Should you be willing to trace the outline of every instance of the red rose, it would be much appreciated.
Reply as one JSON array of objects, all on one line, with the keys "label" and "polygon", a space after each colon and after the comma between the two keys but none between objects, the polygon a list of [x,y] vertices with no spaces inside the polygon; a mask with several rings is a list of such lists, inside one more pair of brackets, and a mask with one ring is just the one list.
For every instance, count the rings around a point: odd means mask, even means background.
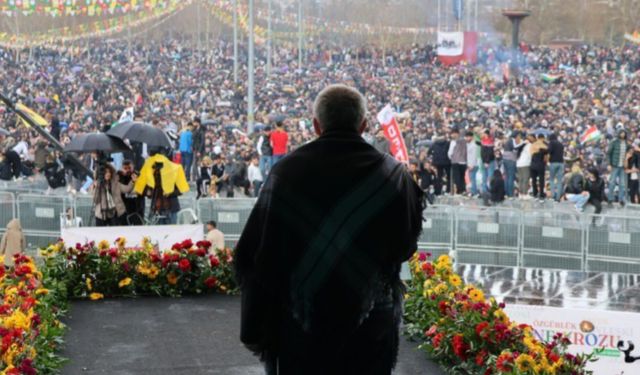
[{"label": "red rose", "polygon": [[488,322],[481,322],[476,325],[475,330],[478,336],[482,337],[483,338],[487,336],[485,331],[489,324]]},{"label": "red rose", "polygon": [[423,272],[424,272],[429,276],[433,276],[435,273],[435,271],[432,264],[427,262],[425,263],[423,263],[422,268]]},{"label": "red rose", "polygon": [[193,247],[193,243],[191,239],[186,239],[188,240],[183,241],[180,245],[182,249],[187,250]]},{"label": "red rose", "polygon": [[446,310],[448,309],[448,305],[446,301],[440,301],[438,304],[438,308],[441,314],[446,314]]},{"label": "red rose", "polygon": [[161,260],[160,254],[156,251],[155,250],[150,254],[150,258],[151,262],[157,263],[158,262]]},{"label": "red rose", "polygon": [[41,322],[40,316],[38,314],[34,314],[31,319],[33,326],[36,326],[40,324]]},{"label": "red rose", "polygon": [[426,261],[427,258],[426,253],[422,252],[420,252],[418,257],[419,261],[423,262]]},{"label": "red rose", "polygon": [[214,288],[216,286],[217,282],[218,281],[216,277],[212,276],[209,276],[204,282],[205,286],[210,289]]},{"label": "red rose", "polygon": [[[2,315],[7,314],[10,310],[11,308],[12,307],[6,304],[4,304],[0,306],[0,315]],[[1,332],[0,333],[0,336],[3,336],[6,335]]]},{"label": "red rose", "polygon": [[434,348],[438,348],[444,336],[444,334],[443,333],[439,333],[433,337],[432,342]]},{"label": "red rose", "polygon": [[486,355],[487,357],[487,352],[484,350],[482,350],[478,353],[477,354],[475,359],[475,363],[479,366],[481,366],[485,363]]},{"label": "red rose", "polygon": [[27,289],[32,290],[36,289],[38,286],[38,282],[36,278],[31,278],[28,280]]},{"label": "red rose", "polygon": [[200,248],[196,251],[196,255],[200,257],[202,257],[206,256],[207,252],[205,249],[201,248]]},{"label": "red rose", "polygon": [[37,371],[33,368],[32,363],[32,359],[26,358],[22,361],[22,362],[18,368],[20,372],[18,373],[25,375],[36,375]]},{"label": "red rose", "polygon": [[196,244],[197,247],[200,248],[209,249],[211,246],[211,242],[209,241],[203,240],[205,241],[198,241]]},{"label": "red rose", "polygon": [[180,269],[184,272],[187,272],[191,270],[191,265],[189,260],[185,258],[181,259],[183,260],[180,260],[178,265]]},{"label": "red rose", "polygon": [[433,336],[437,331],[437,327],[436,325],[432,325],[429,330],[428,329],[425,333],[425,336],[430,337],[428,336]]},{"label": "red rose", "polygon": [[464,338],[461,334],[457,334],[453,337],[452,341],[452,345],[454,353],[462,360],[466,360],[467,356],[467,352],[469,348],[468,344],[465,343]]},{"label": "red rose", "polygon": [[210,259],[211,267],[218,267],[220,265],[220,261],[219,261],[218,257],[214,256],[211,256]]},{"label": "red rose", "polygon": [[23,302],[20,307],[22,310],[26,312],[36,304],[36,300],[32,297],[27,297]]},{"label": "red rose", "polygon": [[129,271],[130,273],[131,268],[129,264],[127,263],[129,262],[124,262],[122,265],[123,270],[128,273]]}]

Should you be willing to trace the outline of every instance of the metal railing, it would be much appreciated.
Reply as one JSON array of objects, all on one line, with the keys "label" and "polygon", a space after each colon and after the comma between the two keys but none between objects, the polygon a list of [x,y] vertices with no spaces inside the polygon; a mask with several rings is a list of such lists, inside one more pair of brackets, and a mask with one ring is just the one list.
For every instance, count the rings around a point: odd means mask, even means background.
[{"label": "metal railing", "polygon": [[[632,273],[640,274],[640,217],[633,208],[604,215],[583,214],[539,205],[528,208],[506,207],[485,207],[473,203],[464,205],[436,205],[428,207],[423,216],[423,230],[418,243],[418,250],[431,252],[435,257],[445,253],[453,254],[457,262],[501,266],[515,266],[569,270]],[[33,250],[55,241],[60,235],[62,217],[70,207],[85,226],[93,223],[92,199],[89,195],[72,197],[0,191],[0,232],[4,232],[9,221],[19,217],[29,248]],[[228,246],[234,246],[238,241],[255,203],[255,199],[216,199],[210,198],[197,200],[192,196],[184,196],[180,198],[181,208],[194,210],[200,224],[214,219],[225,236]]]}]

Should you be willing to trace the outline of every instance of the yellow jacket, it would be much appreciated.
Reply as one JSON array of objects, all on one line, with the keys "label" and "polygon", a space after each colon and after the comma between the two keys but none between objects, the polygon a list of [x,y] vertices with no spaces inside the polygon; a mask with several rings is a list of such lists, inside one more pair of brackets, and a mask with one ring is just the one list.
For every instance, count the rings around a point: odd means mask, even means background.
[{"label": "yellow jacket", "polygon": [[153,167],[155,163],[162,163],[163,165],[161,171],[162,189],[165,196],[172,194],[177,186],[180,193],[184,193],[190,190],[184,171],[181,165],[174,163],[164,156],[165,155],[157,154],[148,158],[143,166],[134,188],[136,193],[142,194],[147,186],[153,189],[155,186],[155,182],[153,174]]}]

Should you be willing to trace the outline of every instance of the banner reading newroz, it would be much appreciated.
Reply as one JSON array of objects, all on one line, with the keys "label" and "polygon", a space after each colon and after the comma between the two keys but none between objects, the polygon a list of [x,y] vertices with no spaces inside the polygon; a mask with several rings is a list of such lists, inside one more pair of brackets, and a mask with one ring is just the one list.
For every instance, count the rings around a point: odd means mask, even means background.
[{"label": "banner reading newroz", "polygon": [[537,340],[548,341],[557,333],[564,333],[572,343],[569,348],[571,353],[590,353],[597,349],[602,350],[598,357],[598,361],[589,365],[588,369],[593,371],[593,375],[627,375],[640,374],[640,314],[636,313],[551,307],[545,306],[517,305],[507,305],[506,313],[514,322],[532,325]]},{"label": "banner reading newroz", "polygon": [[395,118],[395,114],[390,105],[386,105],[376,117],[382,126],[384,134],[390,145],[390,151],[395,159],[403,163],[408,163],[409,161],[408,152],[400,129]]},{"label": "banner reading newroz", "polygon": [[437,39],[438,37],[437,51],[439,56],[459,56],[463,55],[464,41],[464,32],[438,32]]},{"label": "banner reading newroz", "polygon": [[160,225],[158,226],[128,226],[106,227],[93,227],[63,228],[61,231],[61,237],[67,245],[73,246],[77,243],[84,244],[91,241],[100,242],[98,241],[106,240],[113,243],[117,238],[124,237],[129,245],[134,246],[139,245],[144,237],[149,237],[153,243],[158,243],[160,250],[170,250],[173,244],[183,241],[190,238],[194,243],[204,239],[204,229],[202,225]]}]

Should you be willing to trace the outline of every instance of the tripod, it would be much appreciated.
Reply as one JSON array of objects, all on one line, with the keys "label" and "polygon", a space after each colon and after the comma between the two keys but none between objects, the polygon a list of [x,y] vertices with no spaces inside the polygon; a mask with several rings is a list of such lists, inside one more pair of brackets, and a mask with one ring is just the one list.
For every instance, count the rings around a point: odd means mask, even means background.
[{"label": "tripod", "polygon": [[162,185],[162,180],[161,171],[164,164],[160,162],[156,162],[153,166],[154,187],[151,193],[151,205],[147,222],[150,225],[155,225],[161,223],[166,223],[169,218],[168,214],[170,209],[170,203],[168,198],[164,196]]},{"label": "tripod", "polygon": [[[106,164],[112,160],[102,153],[98,153],[98,164],[96,176],[97,183],[91,211],[93,215],[94,223],[97,227],[97,222],[98,218],[95,214],[96,204],[98,204],[100,208],[101,218],[107,225],[111,224],[111,225],[115,224],[117,213],[115,213],[113,218],[108,217],[110,209],[109,207],[109,196],[107,190],[107,183],[111,184],[111,181],[106,181],[105,174]],[[108,207],[106,207],[102,204],[105,199]],[[116,178],[112,173],[111,178]],[[111,208],[111,209],[115,209],[115,207]]]}]

